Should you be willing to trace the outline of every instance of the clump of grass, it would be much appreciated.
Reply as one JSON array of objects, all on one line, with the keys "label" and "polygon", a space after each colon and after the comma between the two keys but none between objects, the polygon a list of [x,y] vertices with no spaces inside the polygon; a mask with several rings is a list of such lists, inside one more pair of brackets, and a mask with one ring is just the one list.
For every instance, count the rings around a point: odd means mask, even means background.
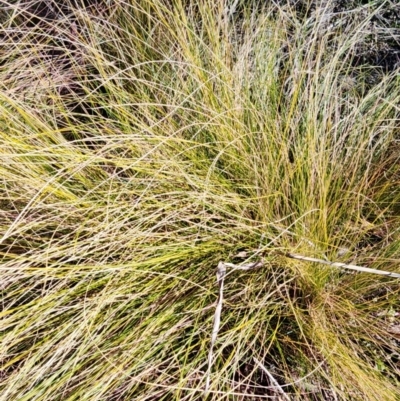
[{"label": "clump of grass", "polygon": [[19,6],[9,6],[3,31],[8,52],[0,61],[1,221],[1,270],[2,311],[0,400],[195,400],[203,398],[214,312],[218,294],[215,273],[219,261],[231,262],[245,251],[249,262],[263,256],[264,267],[249,271],[234,271],[226,276],[220,329],[215,345],[208,397],[213,400],[261,399],[282,394],[295,400],[396,400],[399,396],[398,339],[399,281],[360,273],[352,274],[284,257],[287,252],[398,272],[400,176],[398,159],[399,81],[394,72],[366,91],[362,71],[351,68],[352,55],[364,39],[363,21],[326,31],[321,12],[306,21],[299,19],[290,5],[257,7],[240,1],[235,12],[220,2],[118,1],[100,13],[71,4],[55,23],[24,24]]}]

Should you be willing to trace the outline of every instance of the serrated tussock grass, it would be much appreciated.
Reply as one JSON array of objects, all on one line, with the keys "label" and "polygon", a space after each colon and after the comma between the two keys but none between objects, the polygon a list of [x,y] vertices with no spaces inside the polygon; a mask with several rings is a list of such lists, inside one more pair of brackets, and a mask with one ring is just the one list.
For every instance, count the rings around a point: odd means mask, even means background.
[{"label": "serrated tussock grass", "polygon": [[247,400],[283,396],[259,364],[268,370],[290,400],[395,400],[399,398],[399,284],[397,279],[343,271],[283,256],[291,253],[399,272],[400,224],[399,106],[400,88],[398,74],[385,75],[378,84],[366,85],[367,68],[352,67],[352,53],[369,34],[364,29],[367,19],[326,28],[327,8],[304,21],[289,4],[263,7],[240,1],[235,11],[215,1],[124,1],[95,8],[66,2],[55,21],[41,15],[31,24],[33,12],[26,3],[9,2],[1,15],[4,47],[0,62],[0,206],[1,371],[0,400],[203,400],[214,313],[218,295],[215,270],[220,261],[240,263],[236,255],[246,251],[247,261],[264,260],[264,267],[250,271],[231,271],[225,278],[223,310],[210,373],[209,400]]}]

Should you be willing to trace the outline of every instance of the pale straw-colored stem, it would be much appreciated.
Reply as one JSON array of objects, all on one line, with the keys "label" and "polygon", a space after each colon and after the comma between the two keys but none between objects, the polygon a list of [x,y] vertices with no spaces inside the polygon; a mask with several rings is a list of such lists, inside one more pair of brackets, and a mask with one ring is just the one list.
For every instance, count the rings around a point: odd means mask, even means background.
[{"label": "pale straw-colored stem", "polygon": [[351,270],[367,273],[375,274],[380,275],[391,277],[400,278],[400,274],[392,272],[381,270],[374,269],[355,265],[338,262],[334,262],[316,258],[304,256],[296,254],[287,253],[285,256],[294,259],[305,261],[318,263],[326,265],[333,267],[350,269]]},{"label": "pale straw-colored stem", "polygon": [[255,362],[266,375],[267,375],[274,387],[286,400],[290,401],[290,399],[283,389],[272,375],[263,364],[254,357],[253,358],[253,359]]}]

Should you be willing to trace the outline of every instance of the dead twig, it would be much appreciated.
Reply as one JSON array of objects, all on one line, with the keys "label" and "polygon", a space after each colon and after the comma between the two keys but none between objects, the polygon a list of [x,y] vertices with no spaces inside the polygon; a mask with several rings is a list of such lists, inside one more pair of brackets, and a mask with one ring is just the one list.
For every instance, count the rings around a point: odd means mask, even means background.
[{"label": "dead twig", "polygon": [[283,389],[272,375],[263,364],[254,357],[253,358],[254,361],[268,377],[276,390],[287,400],[290,401],[290,399]]},{"label": "dead twig", "polygon": [[318,263],[334,267],[350,269],[351,270],[374,274],[387,276],[390,277],[400,278],[400,274],[392,272],[381,270],[374,269],[350,264],[347,264],[339,262],[335,262],[309,257],[304,256],[296,254],[287,253],[283,255],[293,259]]},{"label": "dead twig", "polygon": [[214,316],[213,331],[212,330],[211,342],[208,357],[208,367],[206,377],[205,393],[208,393],[210,385],[211,367],[212,369],[213,359],[214,359],[213,350],[217,337],[219,330],[221,318],[222,307],[223,299],[223,295],[224,281],[226,273],[227,268],[238,270],[250,270],[259,267],[263,266],[264,262],[262,261],[240,265],[220,261],[217,267],[217,281],[219,285],[219,294]]}]

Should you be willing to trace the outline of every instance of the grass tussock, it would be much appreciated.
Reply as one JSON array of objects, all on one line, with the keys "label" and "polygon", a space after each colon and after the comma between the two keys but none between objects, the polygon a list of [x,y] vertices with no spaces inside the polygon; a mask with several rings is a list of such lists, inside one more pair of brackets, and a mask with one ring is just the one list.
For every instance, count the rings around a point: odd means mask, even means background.
[{"label": "grass tussock", "polygon": [[234,9],[216,1],[117,1],[93,6],[70,1],[45,13],[34,7],[38,2],[7,2],[1,14],[0,93],[0,231],[1,347],[0,400],[197,400],[204,399],[208,356],[218,291],[215,272],[219,262],[251,262],[263,257],[264,267],[249,271],[231,271],[226,275],[221,325],[213,352],[208,400],[292,399],[297,400],[399,400],[400,280],[346,271],[284,257],[289,252],[399,273],[400,219],[399,108],[400,84],[397,70],[370,84],[371,68],[352,65],[353,57],[371,33],[366,28],[373,16],[364,5],[360,18],[347,18],[345,24],[327,25],[330,9],[322,6],[303,19],[290,4],[262,6],[241,0]]}]

